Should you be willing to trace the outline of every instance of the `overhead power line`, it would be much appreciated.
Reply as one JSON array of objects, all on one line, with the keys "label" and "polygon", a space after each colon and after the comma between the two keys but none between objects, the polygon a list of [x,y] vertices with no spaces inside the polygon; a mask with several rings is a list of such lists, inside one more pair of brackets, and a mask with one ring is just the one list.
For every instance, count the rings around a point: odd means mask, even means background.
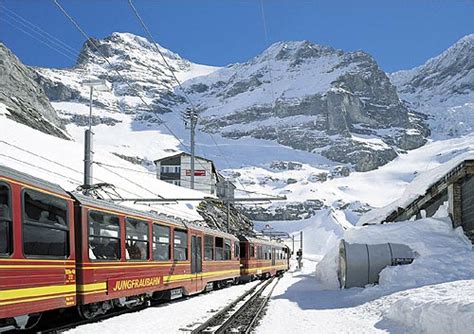
[{"label": "overhead power line", "polygon": [[[125,78],[119,70],[108,59],[99,48],[97,45],[80,26],[77,22],[61,5],[58,0],[53,0],[54,3],[58,8],[74,26],[87,41],[89,41],[94,48],[110,67],[121,79],[128,87],[130,90],[135,92],[139,98],[149,111],[153,112],[153,108],[147,103],[140,93],[137,88],[133,87],[127,78]],[[179,143],[188,153],[190,149],[176,134],[160,117],[155,115],[156,117],[168,131]],[[205,166],[198,159],[198,163],[206,170],[212,175],[212,171]]]},{"label": "overhead power line", "polygon": [[[198,118],[200,117],[196,112],[196,107],[187,93],[183,87],[181,82],[177,77],[174,70],[170,65],[166,59],[166,58],[160,49],[144,20],[135,6],[132,0],[128,0],[129,4],[134,14],[147,35],[149,39],[155,47],[155,48],[160,55],[169,71],[171,72],[172,76],[180,89],[184,95],[189,104],[194,111],[194,116]],[[221,149],[214,137],[211,133],[207,133],[218,150],[220,154],[225,161],[229,169],[230,167],[230,163],[226,156]],[[245,188],[238,178],[237,180],[244,190]],[[187,119],[182,119],[185,121]]]},{"label": "overhead power line", "polygon": [[38,35],[44,38],[49,40],[53,44],[54,44],[63,49],[75,55],[79,52],[74,48],[68,44],[57,38],[25,18],[10,9],[6,7],[0,2],[0,8],[3,12],[3,15],[5,15],[33,31]]}]

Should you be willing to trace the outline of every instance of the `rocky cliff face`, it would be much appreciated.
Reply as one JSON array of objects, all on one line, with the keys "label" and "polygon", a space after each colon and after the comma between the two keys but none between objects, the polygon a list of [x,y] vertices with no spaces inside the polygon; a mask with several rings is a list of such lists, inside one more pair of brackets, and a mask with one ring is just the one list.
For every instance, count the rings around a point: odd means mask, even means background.
[{"label": "rocky cliff face", "polygon": [[36,73],[21,63],[17,57],[7,48],[0,42],[0,103],[4,104],[8,111],[7,117],[35,129],[61,138],[68,139],[69,137],[65,131],[63,126],[55,111],[51,105],[42,87],[35,81]]},{"label": "rocky cliff face", "polygon": [[428,60],[425,64],[413,69],[394,73],[390,75],[391,80],[397,87],[401,97],[409,103],[412,108],[430,116],[429,124],[435,137],[458,136],[470,133],[474,130],[474,119],[472,115],[474,111],[474,33],[462,38],[452,46],[438,56]]},{"label": "rocky cliff face", "polygon": [[423,145],[429,132],[421,115],[412,113],[404,102],[400,100],[396,90],[385,73],[381,70],[371,56],[361,51],[349,53],[304,41],[276,43],[263,53],[246,63],[232,65],[208,75],[187,81],[185,86],[194,101],[199,101],[201,124],[204,130],[235,139],[247,136],[274,141],[293,148],[318,153],[334,161],[353,164],[358,171],[371,170],[395,158],[399,150],[413,149]]}]

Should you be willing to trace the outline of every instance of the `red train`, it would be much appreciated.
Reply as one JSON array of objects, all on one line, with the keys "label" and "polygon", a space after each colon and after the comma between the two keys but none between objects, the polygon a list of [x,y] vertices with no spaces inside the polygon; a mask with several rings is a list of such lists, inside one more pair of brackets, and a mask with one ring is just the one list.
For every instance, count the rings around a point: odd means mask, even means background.
[{"label": "red train", "polygon": [[79,194],[66,192],[59,186],[0,165],[0,332],[13,328],[22,329],[29,328],[36,324],[44,311],[76,307],[83,318],[90,319],[118,307],[133,307],[154,299],[173,299],[224,286],[230,283],[274,275],[288,269],[289,248],[279,243],[244,237],[240,237],[195,225],[161,218],[157,216]]}]

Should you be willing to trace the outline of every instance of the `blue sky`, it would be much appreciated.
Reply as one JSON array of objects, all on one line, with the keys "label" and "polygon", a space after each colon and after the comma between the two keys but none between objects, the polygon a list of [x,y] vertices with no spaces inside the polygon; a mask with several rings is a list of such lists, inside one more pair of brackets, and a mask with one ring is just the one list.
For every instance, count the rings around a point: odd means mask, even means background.
[{"label": "blue sky", "polygon": [[[465,35],[474,32],[474,0],[400,0],[396,1],[380,0],[263,0],[268,32],[268,43],[283,40],[308,40],[349,51],[361,49],[371,53],[385,71],[392,71],[414,67],[437,55]],[[223,66],[235,62],[243,62],[256,55],[268,46],[264,33],[260,0],[133,0],[136,6],[148,24],[157,42],[186,58],[198,63]],[[67,44],[78,53],[85,40],[56,7],[52,0],[0,0],[0,12],[0,40],[16,53],[25,64],[50,67],[65,67],[74,64],[74,56],[70,53],[62,54],[34,38],[35,34],[26,28],[18,15]],[[115,31],[125,31],[145,35],[132,13],[127,0],[58,0],[91,36],[102,38]],[[53,44],[51,39],[42,42]]]}]

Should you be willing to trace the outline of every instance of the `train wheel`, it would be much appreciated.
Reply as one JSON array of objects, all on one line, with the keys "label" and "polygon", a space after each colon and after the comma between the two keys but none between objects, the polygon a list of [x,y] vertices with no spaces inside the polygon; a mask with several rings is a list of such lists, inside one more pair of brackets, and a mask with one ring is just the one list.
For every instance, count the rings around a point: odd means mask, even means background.
[{"label": "train wheel", "polygon": [[99,315],[103,315],[108,311],[113,308],[112,304],[108,302],[103,302],[101,303],[96,303],[84,305],[78,305],[77,309],[79,314],[82,319],[89,320],[93,319]]}]

